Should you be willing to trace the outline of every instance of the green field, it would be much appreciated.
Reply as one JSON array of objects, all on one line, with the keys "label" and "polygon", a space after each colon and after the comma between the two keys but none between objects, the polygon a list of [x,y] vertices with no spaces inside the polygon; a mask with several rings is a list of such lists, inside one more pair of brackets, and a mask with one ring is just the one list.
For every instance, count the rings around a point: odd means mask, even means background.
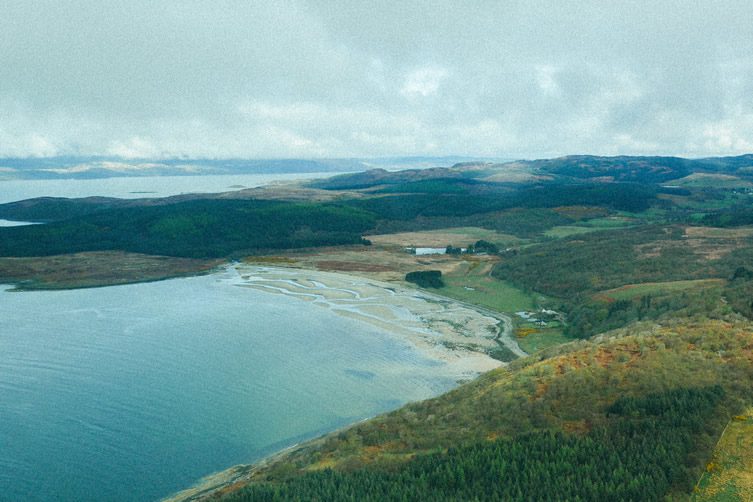
[{"label": "green field", "polygon": [[702,187],[725,188],[750,187],[752,183],[737,176],[713,174],[696,173],[689,176],[673,181],[672,183],[683,187],[692,188]]},{"label": "green field", "polygon": [[668,210],[655,207],[650,207],[649,209],[639,212],[619,211],[618,214],[622,217],[635,220],[641,223],[661,223],[667,221]]},{"label": "green field", "polygon": [[563,334],[561,328],[544,328],[523,337],[516,337],[516,340],[521,349],[530,354],[546,348],[571,342],[573,339]]},{"label": "green field", "polygon": [[560,238],[603,230],[604,228],[584,226],[568,225],[563,225],[550,228],[543,233],[544,236],[552,238]]},{"label": "green field", "polygon": [[749,202],[750,196],[745,193],[737,192],[730,189],[721,191],[719,186],[713,190],[703,191],[698,191],[691,196],[672,198],[672,203],[679,208],[711,211],[722,210],[737,204],[741,203],[745,204]]},{"label": "green field", "polygon": [[[442,235],[446,234],[457,235],[460,240],[457,242],[464,245],[473,243],[479,240],[484,240],[492,243],[502,248],[519,243],[522,240],[516,236],[478,227],[453,227],[443,229],[424,231],[425,234],[430,235],[435,234]],[[448,244],[453,244],[453,242],[448,242]]]},{"label": "green field", "polygon": [[590,219],[579,223],[576,225],[567,225],[555,226],[544,232],[544,236],[552,238],[560,238],[603,230],[619,228],[624,228],[632,226],[636,224],[636,219],[620,216],[609,216]]},{"label": "green field", "polygon": [[697,288],[701,288],[722,285],[724,281],[720,279],[701,279],[699,280],[692,280],[661,282],[647,283],[627,285],[622,287],[598,293],[596,296],[616,300],[629,300],[638,297],[649,295],[661,295],[673,292]]},{"label": "green field", "polygon": [[500,312],[509,313],[522,310],[531,310],[535,308],[535,301],[533,296],[505,282],[490,277],[483,266],[470,262],[464,273],[444,275],[443,279],[446,285],[438,292],[443,295],[463,301],[488,308]]},{"label": "green field", "polygon": [[583,222],[583,225],[599,228],[616,228],[632,226],[636,224],[636,219],[620,216],[610,216],[606,217],[594,218]]}]

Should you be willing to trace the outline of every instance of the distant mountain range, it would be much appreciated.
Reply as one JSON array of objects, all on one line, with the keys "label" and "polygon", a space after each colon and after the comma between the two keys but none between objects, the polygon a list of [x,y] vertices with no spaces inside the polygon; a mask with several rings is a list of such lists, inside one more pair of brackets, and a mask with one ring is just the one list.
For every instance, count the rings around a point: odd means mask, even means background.
[{"label": "distant mountain range", "polygon": [[0,180],[17,179],[83,179],[142,176],[244,174],[331,172],[345,172],[362,171],[374,168],[395,169],[416,169],[429,167],[450,166],[461,162],[486,161],[492,160],[497,162],[501,160],[453,156],[451,157],[396,157],[369,159],[172,159],[128,159],[116,157],[60,157],[38,158],[8,158],[0,159]]},{"label": "distant mountain range", "polygon": [[11,158],[0,159],[0,180],[23,179],[87,179],[117,177],[214,175],[229,174],[267,174],[327,172],[332,173],[352,173],[330,179],[317,188],[356,188],[382,183],[388,184],[439,178],[472,178],[490,182],[527,182],[550,179],[613,182],[667,183],[673,180],[682,180],[690,176],[731,176],[753,180],[753,154],[739,156],[692,159],[655,156],[621,156],[609,157],[585,155],[574,155],[551,159],[519,160],[451,156],[443,157],[405,157],[330,159],[129,159],[114,157],[79,157]]},{"label": "distant mountain range", "polygon": [[609,181],[662,182],[682,178],[694,173],[753,175],[753,154],[739,156],[692,159],[676,157],[653,157],[630,156],[604,157],[582,155],[570,156],[553,159],[528,161],[523,163],[541,172],[584,179],[605,178]]},{"label": "distant mountain range", "polygon": [[537,181],[556,180],[563,182],[583,182],[678,183],[684,185],[697,182],[704,177],[712,177],[717,185],[722,179],[731,178],[753,181],[753,153],[741,156],[694,159],[675,157],[663,157],[625,156],[607,157],[583,155],[566,156],[553,159],[525,160],[501,162],[468,161],[456,163],[450,167],[437,167],[418,169],[404,169],[394,173],[381,167],[363,172],[344,174],[327,179],[311,182],[310,186],[326,189],[357,189],[380,185],[391,185],[441,179],[474,180],[489,183],[528,183]]}]

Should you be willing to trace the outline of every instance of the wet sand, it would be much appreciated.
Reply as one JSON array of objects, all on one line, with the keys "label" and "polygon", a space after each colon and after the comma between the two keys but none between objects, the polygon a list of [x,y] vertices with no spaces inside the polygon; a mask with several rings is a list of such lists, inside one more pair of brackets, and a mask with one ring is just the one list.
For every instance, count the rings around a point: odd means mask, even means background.
[{"label": "wet sand", "polygon": [[500,325],[506,321],[502,316],[493,316],[454,301],[397,285],[345,274],[288,268],[247,265],[235,266],[238,273],[237,285],[296,298],[329,309],[338,314],[371,324],[411,343],[427,357],[446,363],[449,374],[460,380],[473,378],[503,364],[487,355],[488,351],[498,346],[496,339],[500,332]]}]

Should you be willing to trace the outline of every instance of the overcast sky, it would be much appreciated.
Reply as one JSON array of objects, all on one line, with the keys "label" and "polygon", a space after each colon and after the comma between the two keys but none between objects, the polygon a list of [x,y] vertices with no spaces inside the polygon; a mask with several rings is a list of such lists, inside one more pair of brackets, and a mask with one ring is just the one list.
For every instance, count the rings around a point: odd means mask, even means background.
[{"label": "overcast sky", "polygon": [[350,157],[407,155],[458,155],[539,158],[573,153],[616,154],[728,155],[753,152],[753,1],[563,1],[346,1],[291,2],[131,0],[118,1],[0,0],[0,156],[117,155],[128,157]]}]

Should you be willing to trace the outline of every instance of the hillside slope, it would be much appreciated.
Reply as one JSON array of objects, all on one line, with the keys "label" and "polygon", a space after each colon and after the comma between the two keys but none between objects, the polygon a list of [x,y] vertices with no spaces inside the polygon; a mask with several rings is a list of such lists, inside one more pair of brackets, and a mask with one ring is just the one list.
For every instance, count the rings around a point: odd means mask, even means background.
[{"label": "hillside slope", "polygon": [[683,497],[691,491],[729,417],[747,406],[753,389],[753,325],[746,321],[698,320],[655,324],[641,323],[584,341],[574,342],[522,359],[438,398],[411,405],[311,443],[253,469],[224,496],[229,500],[342,500],[465,499],[474,493],[480,500],[507,499],[660,500],[668,495]]}]

